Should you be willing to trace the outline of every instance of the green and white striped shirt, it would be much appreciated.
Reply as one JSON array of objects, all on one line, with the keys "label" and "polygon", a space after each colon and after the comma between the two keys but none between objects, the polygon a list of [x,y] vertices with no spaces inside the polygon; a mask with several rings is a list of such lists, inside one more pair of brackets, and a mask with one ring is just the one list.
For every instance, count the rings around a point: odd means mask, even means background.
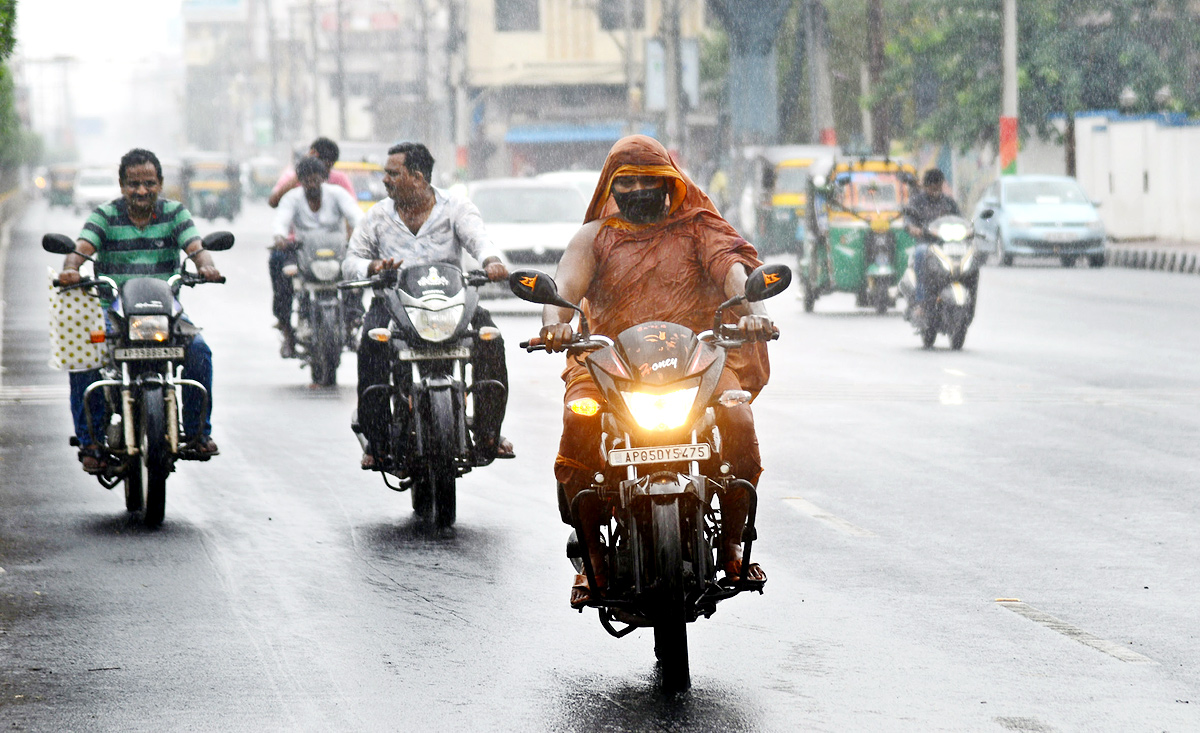
[{"label": "green and white striped shirt", "polygon": [[89,216],[79,237],[88,242],[96,249],[95,274],[110,277],[120,286],[132,277],[153,277],[165,280],[178,271],[180,266],[180,252],[200,237],[188,210],[179,202],[161,199],[157,201],[149,224],[143,228],[136,227],[129,216],[127,202],[123,197],[97,207]]}]

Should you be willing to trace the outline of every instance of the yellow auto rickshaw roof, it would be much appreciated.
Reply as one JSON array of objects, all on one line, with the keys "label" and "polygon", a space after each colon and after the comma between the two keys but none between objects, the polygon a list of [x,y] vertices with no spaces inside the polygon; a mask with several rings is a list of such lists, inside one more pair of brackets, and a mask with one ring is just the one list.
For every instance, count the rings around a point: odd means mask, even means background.
[{"label": "yellow auto rickshaw roof", "polygon": [[334,170],[355,171],[381,172],[385,169],[378,164],[365,161],[346,161],[340,160],[334,164]]},{"label": "yellow auto rickshaw roof", "polygon": [[916,169],[910,164],[899,161],[884,159],[859,159],[840,161],[836,163],[831,171],[835,174],[843,172],[877,172],[884,173],[907,172],[915,175]]},{"label": "yellow auto rickshaw roof", "polygon": [[809,168],[816,160],[812,158],[799,158],[797,159],[790,159],[782,161],[774,166],[777,168]]}]

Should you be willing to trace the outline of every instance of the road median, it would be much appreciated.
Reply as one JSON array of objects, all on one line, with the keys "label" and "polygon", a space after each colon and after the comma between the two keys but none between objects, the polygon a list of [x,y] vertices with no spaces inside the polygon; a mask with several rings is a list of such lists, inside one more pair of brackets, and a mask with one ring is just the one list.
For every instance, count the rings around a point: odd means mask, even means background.
[{"label": "road median", "polygon": [[1177,242],[1138,241],[1109,243],[1106,249],[1106,265],[1113,267],[1121,267],[1133,269],[1144,269],[1187,274],[1200,274],[1200,244]]}]

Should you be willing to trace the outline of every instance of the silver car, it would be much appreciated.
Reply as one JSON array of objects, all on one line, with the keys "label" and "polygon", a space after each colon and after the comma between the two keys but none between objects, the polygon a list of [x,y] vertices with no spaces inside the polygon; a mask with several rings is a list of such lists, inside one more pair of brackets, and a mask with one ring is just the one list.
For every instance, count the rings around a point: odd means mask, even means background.
[{"label": "silver car", "polygon": [[[988,187],[974,210],[973,219],[976,232],[982,237],[984,251],[994,251],[1001,265],[1012,265],[1015,256],[1058,257],[1064,266],[1073,267],[1079,257],[1086,257],[1090,267],[1102,267],[1105,262],[1106,231],[1093,202],[1074,178],[1054,175],[1017,175],[1002,177]],[[981,218],[982,211],[991,209],[995,214],[989,219]]]}]

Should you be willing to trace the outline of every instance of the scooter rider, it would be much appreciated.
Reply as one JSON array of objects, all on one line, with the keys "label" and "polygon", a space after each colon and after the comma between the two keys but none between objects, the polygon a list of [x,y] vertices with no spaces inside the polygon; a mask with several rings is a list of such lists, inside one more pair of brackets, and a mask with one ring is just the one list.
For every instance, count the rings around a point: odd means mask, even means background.
[{"label": "scooter rider", "polygon": [[[301,187],[288,191],[280,200],[274,224],[274,250],[293,254],[287,233],[292,232],[299,238],[307,232],[334,232],[345,231],[347,237],[363,218],[363,213],[354,198],[341,187],[327,183],[329,172],[324,162],[318,158],[308,157],[296,164],[296,173]],[[288,358],[295,355],[295,334],[290,319],[290,304],[288,319],[280,323],[284,340],[281,355]]]},{"label": "scooter rider", "polygon": [[[94,256],[94,274],[111,278],[119,286],[132,277],[155,277],[166,281],[180,270],[180,251],[194,262],[199,274],[209,281],[220,280],[220,275],[202,241],[187,209],[179,202],[158,198],[163,181],[161,164],[153,152],[133,148],[122,157],[119,166],[119,181],[123,198],[98,206],[88,218],[76,242],[77,252],[66,256],[58,281],[65,286],[81,281],[79,268],[87,260],[81,255]],[[106,414],[103,396],[98,389],[92,393],[90,408],[93,424],[87,425],[83,395],[87,387],[100,378],[99,370],[70,373],[70,403],[84,471],[95,473],[104,470],[104,454],[100,446]],[[191,446],[198,452],[211,456],[218,454],[218,447],[211,437],[211,399],[205,414],[201,414],[202,396],[198,389],[183,390],[183,427]],[[202,336],[197,334],[188,347],[183,362],[183,378],[198,381],[212,394],[212,353]]]},{"label": "scooter rider", "polygon": [[[555,275],[561,297],[575,304],[587,299],[589,323],[593,333],[614,338],[627,328],[650,319],[676,322],[698,332],[711,328],[711,316],[725,299],[743,294],[748,272],[760,264],[756,250],[720,216],[706,195],[674,164],[664,147],[651,137],[635,135],[620,139],[610,150],[583,226],[569,243]],[[601,430],[600,417],[577,415],[568,405],[586,397],[603,403],[603,397],[580,358],[569,358],[565,369],[564,426],[554,472],[569,501],[590,484],[590,477],[603,468],[597,448]],[[718,409],[717,420],[734,475],[756,484],[762,469],[750,405]],[[770,375],[763,343],[752,343],[730,353],[716,391],[743,389],[757,395]],[[722,499],[725,535],[721,539],[721,566],[731,577],[741,573],[741,537],[748,514],[748,497],[730,494]],[[540,336],[549,351],[564,351],[573,337],[571,309],[546,306]],[[599,526],[603,519],[592,507],[581,518],[583,538],[598,582],[604,586],[607,576]],[[749,341],[764,341],[775,331],[762,303],[748,303],[740,310],[738,326]],[[579,607],[591,598],[585,575],[575,576],[570,605]],[[765,580],[767,576],[755,563],[747,569],[750,579]]]},{"label": "scooter rider", "polygon": [[945,176],[939,168],[931,168],[924,173],[921,190],[913,195],[905,211],[907,221],[906,230],[918,241],[911,254],[912,264],[917,280],[913,303],[909,304],[915,316],[919,318],[923,316],[924,303],[928,296],[927,275],[924,265],[931,238],[927,228],[930,223],[940,217],[951,215],[960,216],[960,210],[955,200],[944,192]]},{"label": "scooter rider", "polygon": [[[478,209],[467,199],[434,187],[430,182],[434,160],[425,145],[409,141],[389,148],[383,181],[390,197],[374,205],[354,232],[342,267],[345,278],[358,281],[388,269],[443,262],[459,266],[464,249],[481,262],[491,282],[505,280],[509,273],[487,235]],[[384,455],[389,407],[386,397],[378,393],[370,398],[364,396],[369,386],[389,383],[390,347],[368,337],[370,329],[387,327],[390,317],[382,298],[376,298],[365,316],[358,354],[358,420],[369,444],[361,462],[364,469],[379,470],[402,465],[404,457]],[[498,434],[507,404],[508,380],[502,337],[477,343],[471,363],[475,380],[498,380],[505,390],[489,390],[476,397],[475,439],[480,460],[513,457],[512,443]],[[476,328],[496,326],[489,312],[478,306],[472,325]]]}]

